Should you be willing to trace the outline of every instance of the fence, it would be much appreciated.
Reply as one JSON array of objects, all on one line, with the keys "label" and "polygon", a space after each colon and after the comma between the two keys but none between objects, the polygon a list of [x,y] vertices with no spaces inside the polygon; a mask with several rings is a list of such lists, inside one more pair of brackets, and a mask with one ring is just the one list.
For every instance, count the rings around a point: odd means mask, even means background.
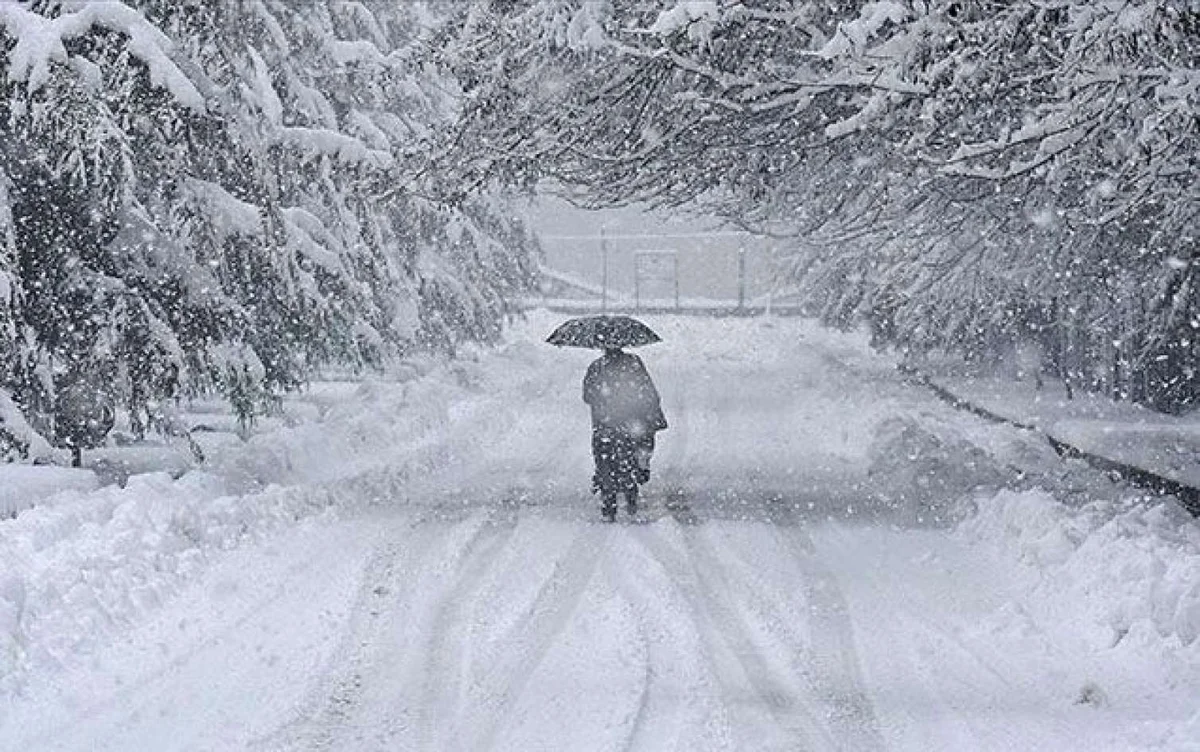
[{"label": "fence", "polygon": [[[582,315],[592,313],[628,313],[721,316],[781,315],[786,316],[809,315],[809,311],[794,291],[776,289],[754,297],[747,296],[744,275],[739,282],[736,298],[713,298],[681,295],[679,281],[679,257],[675,251],[652,250],[639,252],[635,259],[642,259],[632,295],[612,288],[605,278],[598,284],[567,272],[543,266],[540,271],[539,295],[519,299],[515,303],[522,309],[544,308],[558,312]],[[744,261],[738,265],[744,269]]]}]

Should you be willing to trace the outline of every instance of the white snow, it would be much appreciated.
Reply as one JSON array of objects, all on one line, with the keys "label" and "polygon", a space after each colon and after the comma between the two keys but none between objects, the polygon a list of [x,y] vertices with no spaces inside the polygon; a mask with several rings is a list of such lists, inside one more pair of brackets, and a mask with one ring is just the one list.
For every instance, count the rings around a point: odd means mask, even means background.
[{"label": "white snow", "polygon": [[376,44],[368,40],[350,40],[328,39],[324,41],[325,48],[332,59],[340,65],[346,66],[352,64],[367,63],[377,65],[386,65],[389,60],[388,56],[384,55]]},{"label": "white snow", "polygon": [[201,205],[204,215],[212,218],[211,226],[219,234],[218,240],[222,241],[234,235],[243,235],[251,237],[260,237],[263,232],[263,212],[255,205],[237,198],[217,183],[189,177],[186,181],[187,188],[197,203]]},{"label": "white snow", "polygon": [[[30,460],[49,456],[52,450],[47,441],[30,426],[7,390],[0,389],[0,424],[5,432],[28,447],[27,453]],[[14,488],[11,493],[18,493]],[[7,511],[13,511],[10,507]]]},{"label": "white snow", "polygon": [[342,245],[329,231],[321,220],[310,212],[300,207],[286,207],[281,211],[285,230],[292,245],[315,265],[336,278],[345,275],[346,271],[340,255],[330,248],[341,250]]},{"label": "white snow", "polygon": [[297,113],[313,122],[321,124],[327,128],[336,128],[339,122],[334,106],[320,90],[304,82],[301,77],[293,73],[289,73],[284,87],[290,98],[289,105],[295,109]]},{"label": "white snow", "polygon": [[682,0],[669,9],[662,11],[647,31],[662,36],[668,36],[682,30],[686,30],[690,39],[703,42],[710,36],[715,24],[721,19],[721,13],[715,0]]},{"label": "white snow", "polygon": [[[346,124],[348,130],[361,136],[371,148],[385,151],[391,148],[392,141],[387,132],[372,119],[372,115],[354,109],[347,115]],[[399,134],[404,132],[403,124],[392,116],[391,121],[386,117],[379,117],[380,122],[385,123],[395,133]]]},{"label": "white snow", "polygon": [[602,50],[611,43],[605,31],[604,27],[610,8],[605,5],[597,3],[585,3],[573,14],[566,31],[566,43],[569,48],[579,50]]},{"label": "white snow", "polygon": [[886,2],[867,2],[862,8],[858,17],[847,23],[840,24],[837,31],[817,54],[822,57],[829,59],[850,54],[860,54],[867,45],[888,22],[898,24],[909,17],[909,13],[902,3]]},{"label": "white snow", "polygon": [[278,127],[282,126],[283,114],[283,105],[271,80],[269,69],[261,55],[252,45],[248,49],[254,68],[253,89],[253,101],[257,102],[266,120],[271,126]]},{"label": "white snow", "polygon": [[1163,650],[1179,650],[1181,662],[1200,662],[1200,531],[1178,507],[1159,504],[1125,507],[1099,502],[1077,509],[1065,508],[1044,491],[1004,492],[979,503],[979,514],[963,524],[963,532],[974,542],[995,547],[1028,567],[1029,585],[1047,608],[1060,601],[1086,605],[1088,619],[1078,624],[1080,637],[1100,651],[1118,646],[1135,632],[1148,632]]},{"label": "white snow", "polygon": [[1175,416],[1158,413],[1129,402],[1118,402],[1101,395],[1077,390],[1070,399],[1061,384],[1049,379],[1038,389],[1031,380],[982,375],[966,376],[938,372],[935,366],[933,380],[955,394],[998,415],[1031,426],[1087,452],[1156,473],[1166,478],[1200,488],[1200,413]]},{"label": "white snow", "polygon": [[37,466],[13,463],[0,465],[0,518],[8,518],[57,494],[67,491],[91,491],[98,487],[99,481],[95,473],[90,470],[50,466]]},{"label": "white snow", "polygon": [[296,148],[310,156],[330,156],[345,164],[352,165],[362,164],[386,170],[394,164],[394,159],[390,152],[371,148],[361,140],[337,131],[327,129],[292,126],[281,129],[281,141],[288,145]]},{"label": "white snow", "polygon": [[889,93],[884,91],[878,91],[871,96],[860,110],[853,115],[843,120],[832,123],[825,127],[824,134],[828,139],[835,139],[867,128],[885,112],[889,101]]},{"label": "white snow", "polygon": [[[220,295],[221,286],[209,267],[194,263],[194,251],[178,238],[168,236],[157,228],[154,218],[142,207],[130,207],[121,218],[120,225],[108,247],[110,251],[125,257],[131,267],[149,276],[155,276],[165,270],[178,279],[192,298],[201,301],[208,301]],[[159,318],[150,314],[150,321],[157,343],[173,353],[181,365],[185,359],[173,332]],[[226,219],[224,214],[219,213],[213,218],[222,223],[217,232],[224,231]]]},{"label": "white snow", "polygon": [[251,347],[243,342],[229,342],[213,346],[210,350],[210,362],[212,368],[224,374],[232,375],[243,371],[247,372],[251,384],[260,383],[265,376],[265,367],[261,360]]},{"label": "white snow", "polygon": [[[1113,740],[1092,748],[1196,749],[1200,743],[1200,689],[1195,684],[1200,663],[1200,529],[1177,505],[1124,505],[1096,502],[1077,509],[1066,509],[1045,492],[1005,493],[979,503],[979,515],[963,524],[959,533],[976,550],[995,554],[1002,564],[1018,564],[1013,581],[1019,595],[991,620],[997,630],[1018,638],[1012,651],[1036,640],[1047,654],[1048,686],[1058,685],[1059,700],[1073,693],[1077,703],[1086,684],[1101,689],[1104,706],[1098,714],[1088,707],[1091,728],[1111,735]],[[1118,708],[1125,723],[1114,723]]]},{"label": "white snow", "polygon": [[64,2],[67,12],[52,19],[30,11],[15,2],[0,2],[0,23],[17,42],[8,53],[8,77],[10,81],[26,83],[31,91],[39,89],[50,80],[52,63],[69,63],[64,41],[84,36],[95,26],[127,35],[130,52],[147,66],[152,84],[165,89],[183,105],[199,113],[206,112],[206,101],[195,85],[170,57],[173,45],[169,38],[145,20],[142,15],[122,2]]},{"label": "white snow", "polygon": [[[830,334],[803,320],[646,317],[665,341],[639,351],[662,392],[670,428],[661,435],[640,524],[602,525],[591,495],[587,415],[578,387],[592,352],[554,349],[541,341],[563,317],[541,312],[512,327],[499,350],[468,352],[457,363],[411,360],[382,380],[317,383],[247,441],[211,442],[207,466],[174,479],[164,473],[135,475],[124,488],[64,491],[0,525],[0,748],[49,750],[606,749],[1192,750],[1200,746],[1199,531],[1172,503],[1136,501],[1084,468],[1069,471],[1030,433],[980,423],[901,381],[890,360],[869,354],[862,337]],[[1091,502],[1068,508],[1054,487],[1081,479]]]}]

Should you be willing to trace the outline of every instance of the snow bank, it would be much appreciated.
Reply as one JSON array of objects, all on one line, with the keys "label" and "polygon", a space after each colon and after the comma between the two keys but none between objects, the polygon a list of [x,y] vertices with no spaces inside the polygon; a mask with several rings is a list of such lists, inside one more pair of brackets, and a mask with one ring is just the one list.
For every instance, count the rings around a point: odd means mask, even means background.
[{"label": "snow bank", "polygon": [[[434,495],[424,482],[432,470],[470,452],[489,437],[473,431],[453,432],[456,421],[500,428],[520,405],[499,406],[489,383],[494,378],[467,355],[465,362],[412,361],[396,369],[389,381],[318,384],[296,399],[301,417],[288,425],[280,420],[245,442],[223,442],[211,448],[205,471],[192,471],[175,480],[166,471],[133,475],[123,489],[115,485],[95,489],[96,474],[50,468],[0,466],[0,471],[34,473],[38,481],[22,478],[18,485],[28,494],[41,482],[44,499],[14,519],[0,520],[0,697],[20,690],[28,675],[56,672],[83,660],[179,592],[222,551],[265,537],[305,519],[335,516],[373,504],[415,501]],[[4,503],[7,475],[0,477],[0,509]],[[527,370],[534,365],[518,363],[508,371]],[[484,407],[492,418],[471,418]]]},{"label": "snow bank", "polygon": [[868,473],[874,493],[885,505],[901,513],[906,521],[919,524],[944,524],[958,519],[963,510],[962,500],[984,489],[996,490],[1016,482],[1014,471],[1001,465],[994,456],[963,436],[954,435],[948,426],[930,427],[928,418],[922,420],[910,415],[891,417],[880,424],[870,448]]},{"label": "snow bank", "polygon": [[[1077,668],[1090,672],[1090,679],[1082,685],[1077,704],[1111,704],[1130,709],[1151,706],[1140,712],[1139,749],[1200,750],[1200,716],[1193,687],[1200,681],[1200,527],[1173,501],[1094,502],[1077,507],[1065,506],[1044,490],[1005,491],[980,502],[978,513],[958,527],[956,533],[969,544],[1014,566],[1017,577],[1013,603],[980,625],[999,642],[1043,629],[1053,632],[1058,645],[1078,645],[1071,651],[1083,657]],[[1181,725],[1174,719],[1191,718]]]},{"label": "snow bank", "polygon": [[1115,401],[1099,394],[1079,392],[1068,398],[1062,385],[1051,382],[1038,387],[1030,381],[1000,376],[955,373],[953,364],[936,364],[931,368],[924,364],[921,370],[933,373],[933,383],[960,398],[1017,423],[1030,426],[1086,452],[1149,471],[1168,479],[1188,485],[1200,486],[1200,414],[1176,416],[1162,414],[1132,403]]},{"label": "snow bank", "polygon": [[98,477],[90,470],[41,465],[0,464],[0,519],[6,518],[33,506],[42,500],[65,491],[91,491],[99,485]]},{"label": "snow bank", "polygon": [[184,581],[200,570],[212,554],[331,507],[338,497],[332,490],[319,487],[301,490],[273,487],[252,496],[223,495],[225,480],[211,474],[193,472],[176,481],[163,472],[132,477],[125,488],[111,486],[92,492],[72,491],[59,494],[52,503],[26,511],[17,518],[0,524],[0,694],[17,690],[26,670],[51,671],[92,652],[176,593]]},{"label": "snow bank", "polygon": [[1179,651],[1191,657],[1192,665],[1200,665],[1200,528],[1175,502],[1125,503],[1096,502],[1077,508],[1066,507],[1044,491],[1004,491],[979,504],[979,513],[961,524],[959,531],[964,536],[1024,565],[1034,597],[1052,611],[1062,604],[1082,604],[1076,627],[1096,650],[1115,649],[1129,642]]},{"label": "snow bank", "polygon": [[[239,486],[265,484],[331,483],[388,468],[400,474],[426,440],[449,422],[450,404],[465,397],[443,372],[426,382],[410,383],[379,380],[315,384],[305,396],[305,401],[315,404],[324,417],[318,422],[303,422],[250,437],[245,443],[223,445],[210,453],[210,462]],[[420,364],[412,364],[412,376],[426,373]]]},{"label": "snow bank", "polygon": [[110,486],[94,491],[69,491],[0,525],[0,696],[19,690],[26,672],[53,672],[92,653],[174,595],[217,553],[317,514],[331,513],[348,498],[331,487],[288,488],[275,485],[253,495],[228,495],[226,480],[208,473],[193,472],[176,481],[164,472],[133,476],[125,487]]}]

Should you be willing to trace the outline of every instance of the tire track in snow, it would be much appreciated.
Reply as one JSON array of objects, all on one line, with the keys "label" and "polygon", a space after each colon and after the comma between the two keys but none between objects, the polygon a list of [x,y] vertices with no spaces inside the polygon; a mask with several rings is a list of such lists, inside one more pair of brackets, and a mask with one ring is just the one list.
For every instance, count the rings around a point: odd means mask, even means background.
[{"label": "tire track in snow", "polygon": [[[419,652],[426,657],[439,625],[436,620],[461,583],[462,573],[471,566],[480,547],[493,538],[498,517],[495,509],[458,519],[464,511],[455,505],[436,505],[423,509],[379,548],[364,571],[363,581],[343,642],[330,659],[324,679],[318,681],[311,701],[300,705],[293,723],[252,746],[257,749],[324,751],[362,748],[368,732],[379,749],[399,746],[398,737],[409,737],[422,730],[417,722],[426,717],[426,706],[418,699],[400,697],[388,703],[389,715],[380,718],[364,705],[364,696],[373,688],[377,690],[382,674],[407,665],[406,653]],[[402,619],[415,626],[417,647],[397,643],[393,638]],[[452,584],[437,590],[432,604],[422,605],[422,596],[435,592],[430,584],[448,576],[459,578]],[[434,559],[443,565],[431,571],[423,563]]]},{"label": "tire track in snow", "polygon": [[829,717],[838,737],[848,740],[850,750],[883,750],[885,746],[873,705],[865,688],[854,638],[854,629],[846,599],[831,571],[821,562],[813,542],[797,518],[794,505],[779,501],[767,506],[774,531],[805,574],[802,583],[810,606],[808,614],[811,626],[810,649],[819,669],[811,674],[812,689],[820,697],[828,701],[834,710]]},{"label": "tire track in snow", "polygon": [[462,749],[490,750],[512,707],[519,699],[556,640],[577,610],[582,597],[597,568],[598,563],[608,550],[612,528],[602,527],[598,535],[592,525],[581,525],[567,549],[558,559],[549,578],[542,583],[535,598],[500,643],[511,647],[478,681],[485,686],[497,688],[490,693],[490,715],[474,742]]},{"label": "tire track in snow", "polygon": [[460,627],[464,627],[471,606],[475,605],[475,596],[496,558],[496,554],[509,544],[516,531],[518,508],[512,504],[501,504],[489,510],[488,518],[468,544],[461,555],[455,582],[445,592],[436,608],[423,650],[426,657],[422,671],[424,679],[421,706],[418,711],[420,750],[458,750],[466,748],[455,732],[461,730],[463,693],[460,685],[467,672],[465,649],[469,647]]},{"label": "tire track in snow", "polygon": [[[639,556],[646,557],[661,570],[668,582],[672,575],[644,545],[627,536],[622,539],[638,550],[618,561],[611,557],[606,561],[606,569],[612,581],[629,604],[637,622],[637,638],[641,644],[643,657],[638,705],[630,722],[623,748],[629,750],[689,749],[686,730],[713,726],[712,721],[705,718],[707,711],[695,698],[703,700],[720,691],[720,686],[704,687],[708,692],[696,693],[685,682],[690,678],[707,685],[717,677],[703,672],[681,677],[676,665],[681,655],[686,659],[705,661],[705,670],[712,662],[711,651],[695,622],[681,623],[676,614],[666,606],[669,599],[654,590],[654,582],[644,574],[651,568],[641,567],[632,571],[628,564]],[[699,648],[696,652],[680,648],[679,629],[690,627]],[[720,705],[716,708],[724,735],[728,736],[730,726],[726,706]],[[687,609],[691,607],[680,589],[673,587]],[[710,743],[704,749],[715,749]],[[687,666],[693,673],[696,667]]]},{"label": "tire track in snow", "polygon": [[[637,635],[641,654],[645,659],[641,666],[637,707],[633,715],[626,738],[621,748],[627,752],[637,749],[636,742],[645,726],[650,713],[651,705],[650,701],[652,684],[654,680],[654,673],[651,661],[651,647],[642,611],[636,612],[639,623]],[[606,563],[605,570],[613,583],[621,583],[625,573],[609,559]]]},{"label": "tire track in snow", "polygon": [[487,520],[458,520],[455,525],[474,525],[456,551],[445,552],[445,535],[429,534],[429,524],[439,517],[440,507],[427,507],[401,526],[404,534],[392,531],[377,548],[364,568],[360,587],[342,642],[329,659],[323,678],[317,681],[309,700],[300,704],[293,722],[251,745],[251,749],[288,750],[302,749],[317,752],[344,749],[351,721],[360,710],[363,693],[380,658],[378,650],[393,625],[396,610],[395,601],[406,602],[418,591],[419,585],[404,578],[401,568],[404,560],[423,561],[432,556],[448,556],[452,566],[469,552],[483,533]]},{"label": "tire track in snow", "polygon": [[734,658],[760,709],[764,710],[787,738],[789,747],[808,750],[821,749],[837,750],[842,748],[812,708],[788,686],[788,670],[774,665],[760,650],[751,636],[748,626],[729,597],[731,583],[722,565],[696,545],[695,526],[685,526],[681,528],[686,548],[682,553],[674,550],[650,528],[638,531],[637,539],[670,576],[673,586],[681,592],[690,609],[710,663],[727,705],[736,704],[736,698],[744,694],[742,683],[723,666],[725,662],[719,654],[721,648]]},{"label": "tire track in snow", "polygon": [[[928,604],[919,599],[897,598],[900,588],[873,576],[864,578],[872,594],[871,600],[884,606],[893,625],[892,629],[904,636],[894,655],[906,664],[907,692],[912,698],[912,704],[921,707],[935,722],[927,724],[937,729],[947,747],[970,749],[986,746],[989,735],[986,724],[980,724],[970,710],[964,713],[964,694],[947,691],[947,676],[951,676],[959,686],[971,687],[969,695],[978,704],[986,705],[990,697],[1005,698],[1029,696],[1029,689],[1018,686],[995,665],[961,638],[955,629],[928,616]],[[833,526],[823,531],[823,538],[851,547],[856,543],[843,527]],[[971,668],[979,672],[964,676]],[[952,660],[953,655],[965,660]]]},{"label": "tire track in snow", "polygon": [[302,747],[315,752],[334,749],[337,731],[346,722],[361,699],[365,657],[359,648],[376,642],[382,630],[373,604],[392,581],[394,566],[400,551],[395,543],[385,543],[377,549],[365,568],[359,591],[345,637],[331,658],[325,680],[318,683],[319,691],[308,701],[303,703],[295,721],[270,737],[252,744],[250,748],[277,749]]}]

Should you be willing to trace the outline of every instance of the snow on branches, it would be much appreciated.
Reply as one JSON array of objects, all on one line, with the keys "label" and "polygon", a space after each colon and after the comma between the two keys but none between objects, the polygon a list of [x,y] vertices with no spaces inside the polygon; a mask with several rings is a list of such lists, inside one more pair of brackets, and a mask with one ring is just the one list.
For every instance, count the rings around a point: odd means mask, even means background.
[{"label": "snow on branches", "polygon": [[[469,86],[459,161],[475,181],[485,174],[528,185],[546,177],[582,189],[592,204],[700,205],[739,226],[776,235],[801,283],[838,324],[870,320],[881,343],[985,356],[1019,337],[1040,339],[1060,376],[1171,410],[1200,402],[1200,296],[1193,282],[1200,211],[1200,20],[1192,4],[1169,0],[981,3],[973,0],[829,3],[777,0],[690,2],[523,0],[501,4],[479,0],[451,61]],[[604,38],[588,46],[546,46],[585,9]]]},{"label": "snow on branches", "polygon": [[12,0],[0,3],[0,23],[15,43],[8,55],[8,77],[11,81],[26,83],[30,91],[36,90],[50,81],[52,63],[66,64],[71,61],[66,47],[70,41],[86,36],[96,27],[126,36],[129,49],[146,67],[152,83],[165,89],[182,105],[198,113],[205,112],[205,99],[190,79],[170,58],[173,46],[170,40],[134,9],[116,0],[108,2],[65,2],[61,16],[49,17],[27,10]]},{"label": "snow on branches", "polygon": [[[432,211],[417,197],[445,194],[430,155],[444,151],[453,85],[422,63],[423,46],[441,18],[428,8],[377,0],[295,3],[285,0],[182,4],[163,0],[64,2],[0,0],[0,357],[0,384],[36,431],[55,441],[59,393],[89,391],[124,408],[135,430],[145,427],[156,402],[209,390],[223,391],[244,419],[270,408],[278,390],[296,387],[322,362],[370,365],[420,346],[452,350],[456,341],[491,336],[507,308],[500,293],[527,285],[529,280],[476,274],[472,264],[494,251],[484,232],[461,244],[445,242],[439,228],[457,221],[485,226],[491,219],[444,201]],[[426,279],[419,259],[425,254],[447,258],[432,274],[455,276],[463,295],[426,302],[419,290],[446,280]],[[534,246],[518,232],[500,253],[521,268]],[[470,312],[427,311],[429,305],[466,306]]]}]

